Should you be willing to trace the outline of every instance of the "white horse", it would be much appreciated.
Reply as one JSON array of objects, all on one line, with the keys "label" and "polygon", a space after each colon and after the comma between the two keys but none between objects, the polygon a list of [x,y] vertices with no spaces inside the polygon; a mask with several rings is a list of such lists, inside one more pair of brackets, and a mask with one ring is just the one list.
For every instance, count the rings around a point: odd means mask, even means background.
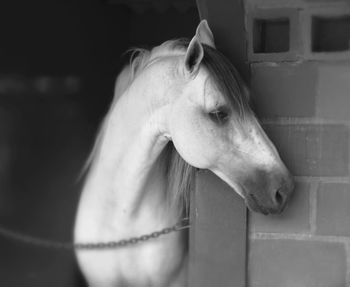
[{"label": "white horse", "polygon": [[[226,58],[215,49],[213,37],[206,21],[202,21],[191,41],[181,40],[168,41],[150,51],[140,50],[129,66],[125,68],[117,79],[114,100],[103,124],[92,154],[90,168],[80,201],[75,225],[75,242],[90,242],[113,241],[149,233],[175,224],[186,212],[186,199],[192,187],[196,169],[209,169],[230,185],[239,194],[243,197],[251,210],[265,213],[277,213],[281,211],[293,189],[292,178],[279,156],[275,148],[263,131],[248,104],[248,91],[234,68]],[[114,286],[150,286],[155,287],[186,286],[186,232],[174,232],[162,237],[124,248],[100,250],[77,250],[78,262],[89,286],[109,287]]]}]

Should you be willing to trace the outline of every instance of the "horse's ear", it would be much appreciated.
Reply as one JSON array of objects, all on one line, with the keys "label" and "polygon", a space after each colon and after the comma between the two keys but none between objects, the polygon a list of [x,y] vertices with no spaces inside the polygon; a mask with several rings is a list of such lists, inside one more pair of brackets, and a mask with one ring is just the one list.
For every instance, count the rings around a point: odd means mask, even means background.
[{"label": "horse's ear", "polygon": [[199,67],[204,55],[204,51],[202,45],[199,40],[197,36],[195,35],[190,42],[190,43],[187,49],[185,57],[185,71],[191,75],[196,75],[199,69]]},{"label": "horse's ear", "polygon": [[208,24],[207,20],[203,19],[199,24],[196,30],[196,35],[200,42],[209,46],[213,48],[215,48],[215,46],[213,34]]}]

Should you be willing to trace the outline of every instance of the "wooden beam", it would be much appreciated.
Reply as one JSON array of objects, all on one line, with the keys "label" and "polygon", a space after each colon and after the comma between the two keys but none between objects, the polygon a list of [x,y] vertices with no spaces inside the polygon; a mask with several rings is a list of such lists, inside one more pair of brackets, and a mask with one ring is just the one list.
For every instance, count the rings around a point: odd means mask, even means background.
[{"label": "wooden beam", "polygon": [[246,229],[246,208],[237,194],[227,185],[212,173],[207,171],[199,172],[196,184],[196,189],[191,198],[191,212],[190,216],[191,226],[190,234],[189,282],[188,286],[193,287],[211,287],[215,286],[226,287],[245,287]]},{"label": "wooden beam", "polygon": [[[212,173],[204,170],[198,174],[196,181],[196,189],[191,198],[191,210],[190,215],[191,219],[189,261],[189,287],[210,287],[214,286],[227,287],[246,287],[246,238],[247,210],[243,201],[231,188]],[[247,64],[246,41],[243,4],[242,0],[197,0],[199,12],[201,19],[207,19],[213,32],[217,48],[229,58],[247,82],[249,78],[249,68]]]},{"label": "wooden beam", "polygon": [[246,81],[247,83],[249,79],[249,67],[247,57],[247,44],[245,28],[245,14],[243,0],[197,0],[197,5],[201,19],[207,19],[209,23],[210,27],[213,32],[217,48],[229,58]]}]

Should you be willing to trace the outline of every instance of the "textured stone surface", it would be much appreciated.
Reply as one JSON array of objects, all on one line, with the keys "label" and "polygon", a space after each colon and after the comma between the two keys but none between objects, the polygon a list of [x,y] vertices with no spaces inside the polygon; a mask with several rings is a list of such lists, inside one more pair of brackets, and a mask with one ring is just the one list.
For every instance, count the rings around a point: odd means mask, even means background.
[{"label": "textured stone surface", "polygon": [[346,255],[344,246],[339,243],[321,242],[282,240],[256,240],[251,243],[251,247],[249,257],[249,287],[341,287],[346,287]]},{"label": "textured stone surface", "polygon": [[296,182],[296,187],[293,196],[292,196],[288,205],[282,214],[278,215],[272,215],[266,216],[256,213],[250,213],[249,221],[250,225],[250,230],[254,232],[261,232],[284,233],[298,233],[307,232],[310,230],[309,217],[309,195],[310,183]]},{"label": "textured stone surface", "polygon": [[328,64],[320,65],[319,69],[318,84],[318,94],[316,102],[316,116],[323,118],[341,120],[350,120],[350,64],[345,65],[341,63],[339,64]]},{"label": "textured stone surface", "polygon": [[315,112],[315,104],[317,71],[313,63],[293,64],[286,63],[280,64],[262,63],[264,64],[253,64],[251,69],[252,73],[251,83],[252,93],[252,97],[257,114],[262,117],[273,117],[277,116],[286,117],[312,117]]},{"label": "textured stone surface", "polygon": [[264,126],[268,135],[276,146],[282,158],[290,169],[293,175],[306,176],[347,176],[349,172],[349,129],[344,125],[277,125],[269,124]]},{"label": "textured stone surface", "polygon": [[317,211],[316,232],[321,235],[344,236],[350,236],[350,184],[346,183],[325,183],[320,185],[318,192]]}]

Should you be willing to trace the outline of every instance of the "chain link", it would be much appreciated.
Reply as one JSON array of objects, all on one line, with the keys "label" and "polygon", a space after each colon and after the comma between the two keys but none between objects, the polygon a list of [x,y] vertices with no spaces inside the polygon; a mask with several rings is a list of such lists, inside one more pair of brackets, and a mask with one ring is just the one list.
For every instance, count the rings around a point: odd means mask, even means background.
[{"label": "chain link", "polygon": [[162,229],[158,231],[153,232],[149,234],[142,235],[138,237],[132,237],[127,239],[123,239],[118,241],[96,242],[77,243],[69,242],[62,242],[44,239],[32,236],[11,230],[5,227],[0,226],[0,233],[3,237],[27,244],[45,248],[53,249],[80,250],[90,250],[113,249],[120,248],[138,244],[146,241],[153,240],[170,233],[180,231],[186,229],[190,227],[189,218],[184,218],[173,226]]}]

